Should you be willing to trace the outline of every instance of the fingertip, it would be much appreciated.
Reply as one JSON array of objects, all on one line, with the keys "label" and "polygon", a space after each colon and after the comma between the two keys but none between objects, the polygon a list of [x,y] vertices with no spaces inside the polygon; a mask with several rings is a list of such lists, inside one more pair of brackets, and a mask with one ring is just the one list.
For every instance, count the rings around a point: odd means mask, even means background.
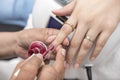
[{"label": "fingertip", "polygon": [[58,54],[58,56],[61,55],[64,57],[66,56],[66,50],[64,49],[59,49]]},{"label": "fingertip", "polygon": [[92,55],[91,53],[90,60],[90,61],[94,61],[96,58],[98,54],[94,52],[93,53]]},{"label": "fingertip", "polygon": [[43,55],[39,53],[38,54],[34,54],[41,60],[43,60]]},{"label": "fingertip", "polygon": [[62,56],[66,57],[64,56],[66,56],[66,51],[67,50],[63,49],[61,51]]},{"label": "fingertip", "polygon": [[95,60],[95,57],[91,57],[90,60],[93,61]]},{"label": "fingertip", "polygon": [[64,8],[62,8],[58,9],[52,10],[52,13],[58,16],[62,16],[65,15],[66,11],[65,12]]},{"label": "fingertip", "polygon": [[56,14],[60,9],[55,9],[51,11],[53,12],[52,13]]},{"label": "fingertip", "polygon": [[63,45],[68,46],[70,45],[68,44],[70,44],[68,39],[66,38],[63,43]]}]

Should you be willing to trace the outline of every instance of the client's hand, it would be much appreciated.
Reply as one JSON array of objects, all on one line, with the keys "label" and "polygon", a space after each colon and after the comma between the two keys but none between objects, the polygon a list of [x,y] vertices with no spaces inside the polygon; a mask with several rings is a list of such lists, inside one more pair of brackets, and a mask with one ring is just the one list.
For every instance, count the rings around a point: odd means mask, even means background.
[{"label": "client's hand", "polygon": [[56,15],[61,16],[70,15],[70,17],[65,24],[64,24],[55,40],[53,41],[52,45],[56,46],[62,42],[74,29],[76,29],[71,41],[69,51],[68,49],[68,53],[67,60],[70,65],[72,61],[75,56],[76,54],[77,56],[77,57],[75,61],[75,66],[77,69],[82,62],[91,48],[91,47],[95,41],[95,47],[93,50],[93,52],[90,58],[92,60],[94,60],[98,55],[106,43],[109,38],[116,28],[120,20],[120,0],[103,0],[105,1],[99,0],[73,0],[71,3],[59,10],[53,11]]}]

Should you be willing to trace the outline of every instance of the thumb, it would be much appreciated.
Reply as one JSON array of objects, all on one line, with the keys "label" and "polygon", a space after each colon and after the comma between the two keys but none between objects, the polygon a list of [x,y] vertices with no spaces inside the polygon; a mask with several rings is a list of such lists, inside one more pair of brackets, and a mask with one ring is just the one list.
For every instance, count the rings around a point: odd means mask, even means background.
[{"label": "thumb", "polygon": [[73,1],[67,5],[60,9],[55,10],[51,11],[56,15],[59,16],[63,16],[70,15],[74,9],[75,5],[75,0]]},{"label": "thumb", "polygon": [[9,80],[34,80],[34,78],[35,78],[37,74],[41,64],[42,64],[43,59],[42,55],[38,54],[35,54],[31,56],[23,62],[21,64],[17,65],[16,69],[15,70],[12,75],[11,79]]}]

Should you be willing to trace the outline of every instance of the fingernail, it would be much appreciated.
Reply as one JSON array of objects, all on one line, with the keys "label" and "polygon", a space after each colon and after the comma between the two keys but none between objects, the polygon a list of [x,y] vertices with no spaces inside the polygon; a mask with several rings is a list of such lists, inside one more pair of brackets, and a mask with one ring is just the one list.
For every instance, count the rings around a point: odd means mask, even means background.
[{"label": "fingernail", "polygon": [[64,49],[63,48],[61,52],[64,57],[66,54],[66,50]]},{"label": "fingernail", "polygon": [[49,51],[47,55],[46,54],[45,59],[50,59],[51,55],[51,51]]},{"label": "fingernail", "polygon": [[51,36],[50,35],[46,41],[47,42],[52,42],[53,40],[53,38],[54,40],[56,36],[54,35]]},{"label": "fingernail", "polygon": [[67,41],[67,46],[69,46],[69,41]]},{"label": "fingernail", "polygon": [[27,58],[30,59],[35,55],[34,53],[29,57]]},{"label": "fingernail", "polygon": [[76,69],[80,68],[79,67],[79,64],[77,62],[74,67]]},{"label": "fingernail", "polygon": [[39,53],[37,54],[35,54],[38,58],[43,60],[43,55]]},{"label": "fingernail", "polygon": [[53,51],[55,49],[54,45],[51,44],[48,49],[49,51]]},{"label": "fingernail", "polygon": [[91,57],[90,59],[91,61],[95,60],[95,57]]},{"label": "fingernail", "polygon": [[68,47],[69,45],[69,40],[67,39],[65,39],[65,42]]}]

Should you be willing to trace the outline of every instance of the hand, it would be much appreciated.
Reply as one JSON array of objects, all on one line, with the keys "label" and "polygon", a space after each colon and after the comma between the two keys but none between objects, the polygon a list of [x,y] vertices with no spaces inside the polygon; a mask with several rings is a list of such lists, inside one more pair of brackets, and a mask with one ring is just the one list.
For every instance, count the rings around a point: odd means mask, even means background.
[{"label": "hand", "polygon": [[10,80],[34,80],[36,76],[37,80],[62,80],[64,76],[63,77],[64,73],[64,66],[65,54],[66,54],[64,49],[60,48],[57,52],[56,60],[53,65],[43,65],[41,68],[40,64],[41,65],[43,60],[43,56],[41,54],[37,54],[33,55],[27,59],[18,64],[13,73]]},{"label": "hand", "polygon": [[[28,56],[27,52],[28,48],[31,43],[31,42],[36,41],[41,41],[47,45],[49,45],[55,38],[59,31],[55,29],[41,28],[33,28],[35,29],[30,29],[21,31],[16,33],[17,35],[17,43],[14,49],[15,49],[15,51],[16,55],[22,57],[23,58],[27,58]],[[69,45],[69,43],[68,39],[65,39],[63,43],[64,47],[65,46]]]},{"label": "hand", "polygon": [[103,0],[105,1],[99,0],[73,0],[71,3],[59,10],[55,10],[52,12],[59,16],[71,15],[67,21],[68,24],[64,24],[56,38],[53,42],[52,45],[56,46],[62,42],[72,31],[73,29],[77,29],[76,30],[74,34],[70,43],[70,47],[68,51],[67,61],[70,65],[72,61],[72,60],[75,56],[77,53],[77,57],[75,61],[75,67],[78,68],[81,63],[84,59],[93,44],[94,43],[95,43],[95,47],[92,54],[91,53],[90,59],[93,60],[96,58],[106,43],[109,38],[116,28],[120,20],[120,0]]}]

